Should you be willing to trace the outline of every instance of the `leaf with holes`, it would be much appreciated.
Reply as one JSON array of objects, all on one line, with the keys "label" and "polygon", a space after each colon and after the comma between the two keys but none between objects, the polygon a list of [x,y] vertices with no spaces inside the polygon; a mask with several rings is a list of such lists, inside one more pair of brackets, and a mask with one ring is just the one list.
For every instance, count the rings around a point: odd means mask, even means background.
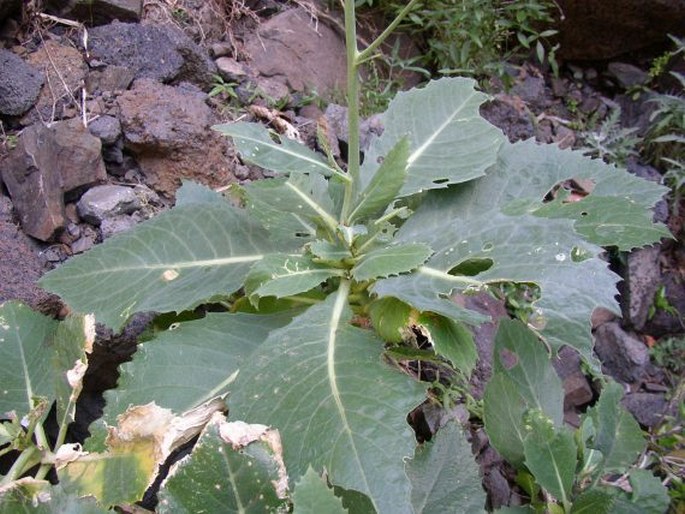
[{"label": "leaf with holes", "polygon": [[431,249],[427,245],[419,243],[407,243],[409,244],[396,245],[375,249],[361,256],[359,260],[351,271],[352,276],[359,282],[382,277],[386,277],[412,271],[421,265],[429,258],[432,253]]},{"label": "leaf with holes", "polygon": [[274,250],[274,245],[267,232],[242,212],[226,203],[211,202],[182,206],[166,212],[133,230],[114,237],[77,259],[72,259],[44,276],[40,282],[43,287],[62,296],[71,307],[80,312],[94,312],[97,320],[119,331],[133,313],[143,311],[167,312],[188,310],[213,297],[227,296],[241,287],[250,267]]},{"label": "leaf with holes", "polygon": [[296,481],[305,474],[310,465],[316,469],[327,470],[330,484],[358,491],[368,496],[379,513],[410,513],[409,484],[404,471],[404,458],[413,452],[414,437],[405,420],[407,413],[424,399],[424,388],[404,375],[397,373],[381,360],[382,344],[371,332],[351,326],[347,290],[343,285],[338,292],[329,296],[325,302],[312,307],[286,327],[274,331],[252,356],[250,366],[241,371],[232,389],[229,401],[231,416],[252,423],[261,423],[278,428],[283,442],[285,462],[291,481]]},{"label": "leaf with holes", "polygon": [[384,131],[381,137],[373,140],[362,167],[362,181],[365,185],[371,182],[379,169],[379,164],[404,137],[409,140],[409,154],[407,158],[407,178],[398,196],[406,196],[436,188],[444,188],[451,184],[462,183],[484,175],[486,170],[495,163],[498,148],[505,141],[502,132],[482,118],[479,113],[479,106],[488,99],[485,94],[475,91],[475,80],[463,78],[445,78],[430,83],[421,89],[398,93],[383,116]]}]

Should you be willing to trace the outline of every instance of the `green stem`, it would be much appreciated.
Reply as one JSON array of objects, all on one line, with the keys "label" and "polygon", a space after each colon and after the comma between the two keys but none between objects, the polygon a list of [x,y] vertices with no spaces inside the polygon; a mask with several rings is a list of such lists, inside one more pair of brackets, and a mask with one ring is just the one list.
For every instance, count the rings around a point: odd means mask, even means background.
[{"label": "green stem", "polygon": [[413,8],[417,4],[419,0],[411,0],[400,12],[386,29],[365,49],[359,54],[357,63],[360,64],[372,58],[375,51],[384,41],[397,27],[400,23]]},{"label": "green stem", "polygon": [[345,190],[341,215],[341,223],[346,224],[356,194],[356,190],[359,186],[360,176],[359,97],[359,79],[358,75],[359,57],[356,39],[355,0],[345,0],[345,25],[347,68],[348,131],[348,173],[352,181],[345,184]]},{"label": "green stem", "polygon": [[40,452],[35,446],[31,446],[23,451],[22,452],[12,466],[10,470],[0,483],[0,486],[5,486],[18,479],[29,469],[39,462],[40,462]]}]

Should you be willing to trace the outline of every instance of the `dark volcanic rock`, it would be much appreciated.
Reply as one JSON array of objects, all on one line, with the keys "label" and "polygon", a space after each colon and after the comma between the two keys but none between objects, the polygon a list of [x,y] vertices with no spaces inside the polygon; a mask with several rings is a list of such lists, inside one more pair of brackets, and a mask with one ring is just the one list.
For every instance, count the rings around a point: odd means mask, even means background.
[{"label": "dark volcanic rock", "polygon": [[67,6],[60,9],[60,15],[75,19],[91,25],[99,25],[108,23],[117,20],[124,22],[134,22],[139,21],[142,13],[143,4],[143,0],[70,0]]},{"label": "dark volcanic rock", "polygon": [[565,59],[580,60],[604,60],[667,40],[667,34],[682,36],[685,32],[685,0],[558,0],[558,5],[563,16],[559,26],[560,56]]},{"label": "dark volcanic rock", "polygon": [[650,428],[656,425],[662,419],[663,415],[667,413],[668,407],[668,403],[663,394],[645,393],[634,393],[625,396],[621,402],[626,409],[634,416],[641,425]]},{"label": "dark volcanic rock", "polygon": [[33,106],[39,95],[45,79],[44,75],[39,71],[8,50],[0,49],[0,115],[19,116],[23,114]]},{"label": "dark volcanic rock", "polygon": [[110,24],[93,28],[89,32],[90,52],[92,59],[111,65],[126,67],[134,71],[134,78],[149,78],[165,83],[175,83],[185,80],[204,86],[210,83],[216,67],[203,50],[178,29],[169,25],[164,26],[132,24],[114,22]]},{"label": "dark volcanic rock", "polygon": [[78,119],[54,123],[49,127],[38,124],[27,128],[18,139],[18,143],[5,160],[0,163],[0,171],[20,218],[25,233],[44,241],[49,241],[66,223],[63,195],[77,188],[106,179],[105,167],[101,155],[101,144],[99,139],[91,135]]},{"label": "dark volcanic rock", "polygon": [[34,308],[38,308],[50,300],[50,295],[38,287],[36,283],[44,271],[44,266],[39,257],[35,242],[23,233],[11,219],[12,205],[9,198],[0,194],[0,264],[0,303],[10,300],[19,300]]},{"label": "dark volcanic rock", "polygon": [[647,347],[639,340],[624,331],[618,323],[610,322],[599,326],[595,333],[595,350],[602,362],[604,371],[618,380],[628,383],[638,382],[643,375],[649,363],[649,353]]},{"label": "dark volcanic rock", "polygon": [[6,18],[14,15],[19,13],[21,8],[22,0],[0,0],[0,23]]}]

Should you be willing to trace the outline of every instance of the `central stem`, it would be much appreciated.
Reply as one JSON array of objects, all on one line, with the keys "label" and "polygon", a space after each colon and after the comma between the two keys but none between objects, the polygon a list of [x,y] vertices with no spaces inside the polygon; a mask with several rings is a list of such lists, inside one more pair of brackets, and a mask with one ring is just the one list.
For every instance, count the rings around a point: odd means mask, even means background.
[{"label": "central stem", "polygon": [[347,66],[347,91],[348,113],[348,171],[351,181],[345,184],[345,191],[341,216],[341,222],[346,225],[357,190],[355,189],[359,186],[360,174],[359,103],[359,79],[358,75],[359,59],[359,54],[356,41],[355,0],[345,0],[345,27]]}]

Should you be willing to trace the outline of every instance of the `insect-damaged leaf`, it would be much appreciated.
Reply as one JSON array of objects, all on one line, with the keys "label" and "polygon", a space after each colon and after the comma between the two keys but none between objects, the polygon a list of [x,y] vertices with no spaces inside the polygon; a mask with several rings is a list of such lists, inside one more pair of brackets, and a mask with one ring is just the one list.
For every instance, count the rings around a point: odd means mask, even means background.
[{"label": "insect-damaged leaf", "polygon": [[121,365],[121,373],[116,389],[108,390],[105,394],[106,404],[103,415],[105,422],[112,426],[116,425],[116,419],[131,406],[146,404],[153,401],[158,405],[176,412],[185,412],[213,398],[227,393],[240,368],[249,356],[266,338],[271,330],[287,324],[292,316],[287,313],[263,315],[239,313],[208,313],[205,318],[176,324],[173,329],[163,332],[150,341],[140,344],[131,361]]},{"label": "insect-damaged leaf", "polygon": [[413,453],[414,437],[405,420],[407,413],[424,399],[424,387],[392,369],[381,360],[383,343],[371,332],[349,325],[352,313],[347,305],[348,285],[344,281],[339,292],[330,295],[324,302],[312,307],[284,328],[275,330],[252,355],[250,365],[241,371],[232,389],[229,401],[231,416],[252,423],[263,423],[278,428],[283,442],[285,463],[291,480],[295,481],[305,474],[310,465],[316,469],[326,469],[330,483],[347,489],[353,489],[368,495],[379,513],[410,513],[409,484],[404,471],[404,457]]},{"label": "insect-damaged leaf", "polygon": [[362,180],[365,185],[370,183],[379,166],[380,158],[390,156],[392,150],[399,141],[406,137],[409,142],[409,154],[407,160],[407,178],[398,195],[408,196],[419,192],[436,188],[444,188],[451,184],[462,183],[484,175],[486,169],[494,163],[499,145],[504,141],[503,133],[480,116],[479,107],[487,98],[485,94],[475,91],[475,80],[463,78],[444,78],[430,83],[423,88],[400,93],[396,96],[383,116],[384,134],[372,142],[362,168]]},{"label": "insect-damaged leaf", "polygon": [[456,512],[473,513],[484,512],[486,497],[481,485],[478,468],[471,451],[471,447],[458,424],[451,422],[438,431],[431,442],[427,442],[417,448],[414,458],[407,463],[407,472],[412,484],[412,504],[417,514],[441,514],[447,512]]},{"label": "insect-damaged leaf", "polygon": [[310,255],[283,254],[273,254],[266,257],[252,268],[245,282],[245,292],[256,306],[260,297],[273,296],[277,298],[281,298],[305,292],[317,286],[329,278],[342,275],[343,271],[335,268],[314,262]]},{"label": "insect-damaged leaf", "polygon": [[366,188],[361,192],[359,199],[350,216],[351,223],[381,214],[387,208],[396,197],[403,185],[407,174],[407,161],[409,154],[409,143],[407,138],[401,138],[387,155]]},{"label": "insect-damaged leaf", "polygon": [[277,431],[262,425],[249,425],[243,422],[227,422],[221,414],[217,413],[208,424],[189,456],[178,462],[173,468],[160,489],[158,512],[162,514],[193,514],[203,512],[258,514],[269,512],[277,512],[279,507],[284,507],[287,484],[286,470],[283,466],[280,441]]},{"label": "insect-damaged leaf", "polygon": [[554,426],[559,427],[563,425],[563,387],[552,365],[546,347],[521,322],[512,320],[501,320],[495,339],[493,367],[493,376],[485,389],[484,398],[484,423],[492,444],[502,456],[515,465],[524,464],[524,440],[528,434],[525,428],[524,414],[531,409],[538,410],[551,419]]},{"label": "insect-damaged leaf", "polygon": [[40,282],[43,287],[62,296],[73,309],[80,312],[94,312],[97,320],[119,331],[133,313],[144,311],[166,312],[188,310],[215,296],[226,296],[240,288],[250,267],[273,250],[274,244],[266,231],[240,211],[226,203],[211,202],[188,205],[172,209],[129,231],[114,237],[83,255],[75,257],[44,276]]},{"label": "insect-damaged leaf", "polygon": [[294,505],[293,514],[318,514],[322,513],[331,514],[345,514],[350,512],[344,508],[342,502],[327,485],[325,481],[310,467],[295,486],[293,493],[293,501]]},{"label": "insect-damaged leaf", "polygon": [[373,250],[363,255],[351,271],[352,276],[358,281],[363,281],[381,277],[385,277],[411,271],[424,263],[433,252],[427,245],[419,243],[408,243],[406,244],[394,245],[380,248]]},{"label": "insect-damaged leaf", "polygon": [[[615,286],[618,278],[599,257],[601,250],[589,234],[590,243],[583,237],[587,227],[577,234],[573,219],[553,219],[541,217],[552,214],[543,201],[549,191],[566,180],[576,177],[591,180],[596,184],[592,194],[603,197],[614,193],[647,212],[664,192],[663,188],[622,172],[599,161],[592,161],[575,152],[561,150],[553,146],[526,142],[502,145],[497,163],[482,179],[441,191],[429,192],[416,212],[398,231],[397,239],[402,242],[425,242],[436,252],[423,267],[447,274],[463,262],[486,259],[491,265],[473,277],[454,277],[454,287],[446,279],[444,286],[434,289],[433,296],[468,287],[468,281],[460,285],[456,281],[461,278],[491,282],[508,281],[534,283],[540,287],[541,297],[534,305],[536,311],[536,326],[554,349],[566,344],[580,351],[589,362],[594,362],[589,320],[592,312],[599,305],[616,311]],[[635,219],[625,219],[627,231],[630,226],[631,244],[650,244],[661,236],[646,217],[641,232],[635,230]],[[405,277],[388,280],[393,286],[393,296],[411,302],[395,293],[402,288]],[[374,290],[387,294],[388,286],[381,280]],[[613,228],[614,242],[620,240],[619,230]],[[420,286],[409,282],[410,291]],[[607,244],[609,240],[602,237],[601,244]],[[593,230],[602,230],[598,224]]]},{"label": "insect-damaged leaf", "polygon": [[47,480],[37,480],[29,476],[15,481],[4,487],[0,488],[0,514],[104,514],[111,513],[110,509],[101,508],[93,497],[81,497],[67,494],[60,485],[51,485]]}]

